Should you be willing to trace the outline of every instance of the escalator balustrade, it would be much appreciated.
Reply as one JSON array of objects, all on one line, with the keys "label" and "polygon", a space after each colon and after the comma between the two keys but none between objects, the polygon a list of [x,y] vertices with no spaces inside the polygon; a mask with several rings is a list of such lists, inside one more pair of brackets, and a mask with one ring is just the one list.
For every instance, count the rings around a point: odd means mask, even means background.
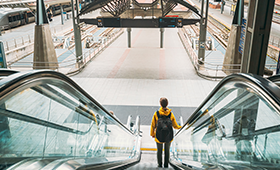
[{"label": "escalator balustrade", "polygon": [[217,86],[197,109],[184,126],[176,135],[171,147],[172,152],[171,163],[184,168],[188,167],[200,169],[268,169],[280,169],[280,112],[280,88],[272,81],[258,76],[245,74],[238,74],[229,76],[220,82]]},{"label": "escalator balustrade", "polygon": [[103,169],[132,164],[140,160],[140,142],[141,138],[138,133],[134,133],[113,116],[101,105],[69,78],[57,72],[51,71],[34,71],[21,73],[12,72],[0,74],[4,77],[0,81],[0,168],[13,170],[22,169],[86,169],[88,168]]}]

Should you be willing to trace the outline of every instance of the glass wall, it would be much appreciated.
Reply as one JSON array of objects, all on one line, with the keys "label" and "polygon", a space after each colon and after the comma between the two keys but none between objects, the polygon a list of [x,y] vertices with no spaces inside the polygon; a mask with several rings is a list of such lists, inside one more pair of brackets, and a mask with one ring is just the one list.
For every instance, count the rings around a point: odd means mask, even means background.
[{"label": "glass wall", "polygon": [[[271,169],[280,169],[280,142],[280,120],[279,109],[270,97],[258,87],[253,86],[244,82],[232,82],[219,89],[205,105],[195,114],[195,118],[179,132],[172,143],[172,159],[181,163],[196,167],[205,168],[215,165],[236,169],[242,167],[261,167]],[[276,90],[280,91],[278,86]]]},{"label": "glass wall", "polygon": [[102,108],[97,104],[86,97],[70,85],[61,80],[40,78],[23,85],[19,85],[10,92],[0,97],[0,160],[1,164],[10,165],[27,158],[85,158],[100,157],[106,159],[107,161],[128,159],[134,152],[135,136]]}]

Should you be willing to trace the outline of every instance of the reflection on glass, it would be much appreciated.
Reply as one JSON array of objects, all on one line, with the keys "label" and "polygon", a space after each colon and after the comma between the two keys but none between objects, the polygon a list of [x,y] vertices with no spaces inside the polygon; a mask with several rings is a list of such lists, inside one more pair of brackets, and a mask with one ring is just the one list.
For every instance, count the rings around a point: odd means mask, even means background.
[{"label": "reflection on glass", "polygon": [[[58,87],[50,82],[47,84],[34,83],[34,86],[29,85],[27,89],[23,87],[17,89],[11,94],[1,98],[0,109],[0,156],[6,167],[28,158],[86,158],[101,157],[107,160],[121,160],[128,159],[134,153],[135,136],[130,133],[104,111],[93,103],[86,104],[85,102],[79,102],[82,100],[71,93],[72,88],[67,84],[63,84]],[[18,158],[16,159],[8,159],[10,158]],[[68,91],[63,92],[63,89]]]},{"label": "reflection on glass", "polygon": [[[37,133],[40,132],[45,132],[46,128],[42,126],[38,126],[38,125],[20,121],[15,119],[8,118],[6,117],[9,123],[9,126],[3,127],[2,125],[1,130],[1,157],[27,157],[32,156],[34,157],[41,156],[43,152],[43,148],[45,139],[45,137],[44,133]],[[32,143],[35,145],[30,145],[30,143]]]},{"label": "reflection on glass", "polygon": [[222,165],[234,168],[242,165],[251,167],[255,166],[276,169],[280,169],[280,154],[279,134],[280,130],[279,126],[280,122],[280,114],[261,96],[256,94],[253,89],[247,88],[233,88],[216,93],[222,95],[215,98],[214,102],[205,104],[204,109],[204,110],[199,111],[201,116],[196,119],[192,124],[175,137],[173,145],[173,151],[174,159],[192,166],[198,166],[198,164],[202,167],[207,168],[205,163]]}]

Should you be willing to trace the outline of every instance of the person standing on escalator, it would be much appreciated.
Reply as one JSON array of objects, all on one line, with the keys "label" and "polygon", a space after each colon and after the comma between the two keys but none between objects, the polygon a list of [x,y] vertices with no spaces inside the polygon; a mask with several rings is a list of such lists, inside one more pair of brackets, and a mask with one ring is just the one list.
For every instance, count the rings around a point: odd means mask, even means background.
[{"label": "person standing on escalator", "polygon": [[163,144],[164,146],[164,167],[168,167],[169,162],[170,148],[170,143],[172,142],[173,138],[173,128],[178,129],[182,128],[177,123],[174,115],[171,111],[171,109],[167,108],[168,102],[167,98],[162,97],[161,99],[160,97],[160,104],[161,108],[159,110],[154,113],[151,124],[151,128],[150,135],[155,139],[157,146],[157,157],[158,167],[162,167],[162,154]]}]

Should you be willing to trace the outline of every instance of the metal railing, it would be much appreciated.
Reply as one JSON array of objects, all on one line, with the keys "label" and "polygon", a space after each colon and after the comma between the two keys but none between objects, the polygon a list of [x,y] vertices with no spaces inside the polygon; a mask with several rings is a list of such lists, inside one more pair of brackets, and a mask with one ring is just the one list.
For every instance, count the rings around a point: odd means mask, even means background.
[{"label": "metal railing", "polygon": [[71,30],[72,26],[69,27],[69,26],[66,28],[67,27],[65,26],[59,26],[61,27],[56,27],[50,28],[52,35],[53,35],[57,34],[61,32],[62,33],[63,32],[64,34],[65,30],[66,29],[68,29],[70,28]]},{"label": "metal railing", "polygon": [[274,46],[280,48],[280,38],[279,37],[271,36],[270,36],[269,40],[269,44]]},{"label": "metal railing", "polygon": [[214,64],[206,62],[200,61],[199,60],[198,67],[198,71],[197,69],[198,74],[204,77],[214,79],[221,79],[225,77],[229,74],[235,73],[239,73],[240,72],[241,64]]},{"label": "metal railing", "polygon": [[34,34],[32,34],[34,33],[30,34],[19,37],[8,40],[6,40],[3,42],[4,46],[4,50],[7,52],[17,48],[19,48],[23,46],[34,42]]},{"label": "metal railing", "polygon": [[[187,52],[188,53],[194,67],[198,74],[199,75],[205,77],[213,78],[214,79],[223,78],[227,75],[223,72],[226,70],[221,69],[222,65],[217,65],[200,61],[198,58],[198,56],[195,51],[192,47],[190,43],[191,42],[189,38],[186,34],[183,33],[181,29],[177,29],[180,31],[178,33],[181,40]],[[232,70],[227,70],[230,71]],[[213,69],[214,68],[216,69]]]},{"label": "metal railing", "polygon": [[[22,36],[3,41],[4,46],[4,50],[7,51],[5,52],[13,50],[17,48],[20,48],[28,44],[30,44],[34,42],[34,33],[30,33],[32,34],[29,34]],[[66,26],[60,26],[62,27],[51,28],[52,35],[53,34],[55,34],[61,32],[66,29]],[[69,28],[68,26],[67,28]]]},{"label": "metal railing", "polygon": [[93,48],[90,48],[85,52],[83,54],[82,60],[76,62],[80,62],[78,63],[77,63],[75,68],[73,68],[66,73],[65,74],[69,75],[74,74],[78,72],[86,66],[88,62],[89,62],[101,52],[109,45],[121,35],[121,34],[125,31],[121,28],[114,32],[113,32],[105,38],[103,38],[102,42],[97,46]]},{"label": "metal railing", "polygon": [[[204,78],[217,79],[221,79],[225,77],[229,74],[236,73],[240,73],[241,64],[214,64],[199,60],[198,57],[198,56],[195,51],[192,47],[190,42],[191,42],[189,37],[181,30],[183,29],[178,29],[179,31],[178,33],[181,40],[187,52],[188,53],[194,67],[195,68],[198,75],[204,77]],[[270,70],[276,70],[277,65],[275,64],[266,64],[265,67]]]},{"label": "metal railing", "polygon": [[266,64],[265,67],[270,70],[276,70],[277,66],[277,64]]},{"label": "metal railing", "polygon": [[[69,57],[73,59],[64,60],[61,62],[40,62],[26,61],[22,61],[12,62],[8,61],[7,64],[9,68],[14,68],[21,69],[19,68],[28,69],[32,69],[34,65],[37,69],[47,69],[45,68],[56,70],[65,74],[74,74],[78,72],[86,66],[86,64],[99,54],[109,45],[125,31],[122,29],[116,29],[116,31],[105,37],[100,37],[102,40],[93,47],[91,48],[87,48],[83,50],[83,53],[79,60],[77,59],[74,52],[72,52],[73,57]],[[72,49],[67,49],[70,50]]]}]

